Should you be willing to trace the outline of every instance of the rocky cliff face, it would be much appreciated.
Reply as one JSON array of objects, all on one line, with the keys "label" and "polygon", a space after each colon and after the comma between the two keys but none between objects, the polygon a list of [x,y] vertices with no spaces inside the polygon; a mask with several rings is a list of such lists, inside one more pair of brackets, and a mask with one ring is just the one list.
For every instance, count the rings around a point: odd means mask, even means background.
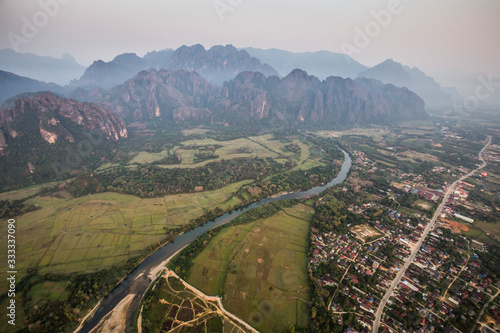
[{"label": "rocky cliff face", "polygon": [[260,60],[252,57],[245,51],[239,51],[231,45],[221,46],[214,46],[207,51],[202,45],[198,44],[190,47],[184,45],[176,50],[164,68],[173,69],[182,69],[188,71],[195,71],[207,80],[212,83],[220,86],[226,81],[232,80],[240,73],[244,71],[257,71],[262,73],[266,76],[279,75],[275,69],[266,64],[261,64]]},{"label": "rocky cliff face", "polygon": [[151,69],[147,71],[142,71],[133,78],[107,92],[97,91],[91,91],[87,99],[100,104],[112,110],[128,122],[156,119],[171,121],[209,121],[212,113],[218,103],[225,101],[225,90],[211,84],[196,73],[182,70],[171,70],[163,69],[158,71]]},{"label": "rocky cliff face", "polygon": [[7,144],[6,139],[1,130],[0,133],[0,156],[4,154],[5,152],[3,151],[7,148]]},{"label": "rocky cliff face", "polygon": [[306,123],[317,124],[343,124],[388,123],[395,121],[421,119],[426,117],[423,100],[407,89],[383,84],[376,80],[364,79],[351,80],[338,77],[330,77],[323,81],[300,70],[295,70],[283,79],[274,76],[268,77],[258,72],[243,72],[220,88],[211,84],[196,73],[182,70],[150,70],[140,72],[136,77],[109,91],[93,91],[87,99],[112,110],[129,122],[157,119],[176,122],[202,121],[207,122],[227,122],[235,124],[276,121],[294,124]]},{"label": "rocky cliff face", "polygon": [[64,179],[73,175],[75,171],[85,168],[94,169],[107,161],[113,156],[116,145],[112,142],[127,137],[127,129],[124,122],[121,118],[105,108],[89,103],[82,103],[75,100],[63,98],[50,93],[25,94],[19,98],[5,102],[0,108],[0,188],[4,190],[12,186],[27,185],[57,179]]},{"label": "rocky cliff face", "polygon": [[242,73],[237,78],[225,85],[230,99],[230,105],[227,111],[221,113],[224,119],[237,119],[251,121],[266,119],[270,121],[279,121],[291,123],[341,124],[386,123],[393,121],[420,119],[427,117],[423,100],[409,90],[383,84],[374,80],[362,79],[354,80],[337,77],[329,77],[324,82],[300,70],[295,70],[283,79],[275,77],[266,78],[258,73]]},{"label": "rocky cliff face", "polygon": [[0,136],[0,146],[6,147],[8,142],[25,136],[36,137],[35,131],[39,134],[39,138],[51,144],[61,141],[74,142],[76,133],[88,130],[99,132],[108,140],[118,140],[127,137],[127,129],[123,120],[105,108],[89,103],[82,103],[75,100],[63,98],[50,93],[44,93],[21,98],[14,102],[12,106],[0,109],[0,129],[4,133],[3,140]]}]

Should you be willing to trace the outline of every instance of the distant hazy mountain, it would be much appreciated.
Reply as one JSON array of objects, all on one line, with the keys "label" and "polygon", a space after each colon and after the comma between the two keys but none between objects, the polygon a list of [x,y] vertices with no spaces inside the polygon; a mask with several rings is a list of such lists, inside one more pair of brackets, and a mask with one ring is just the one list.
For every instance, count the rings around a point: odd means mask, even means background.
[{"label": "distant hazy mountain", "polygon": [[21,76],[25,76],[34,79],[47,82],[53,82],[62,85],[69,83],[70,81],[79,77],[83,74],[85,67],[77,63],[71,55],[65,54],[59,59],[46,56],[39,56],[28,53],[19,53],[9,49],[2,49],[0,52],[0,70],[11,72]]},{"label": "distant hazy mountain", "polygon": [[163,49],[165,50],[157,51],[152,51],[147,53],[143,58],[147,65],[149,66],[148,69],[150,68],[159,69],[164,68],[174,53],[174,49]]},{"label": "distant hazy mountain", "polygon": [[293,70],[297,68],[304,70],[308,73],[317,77],[322,80],[330,76],[335,76],[356,78],[359,73],[369,68],[361,64],[346,54],[335,53],[327,51],[310,52],[302,53],[295,53],[288,51],[276,49],[270,49],[244,48],[249,54],[274,67],[283,76],[289,73]]},{"label": "distant hazy mountain", "polygon": [[379,80],[384,83],[390,83],[400,87],[406,87],[424,99],[427,105],[450,104],[452,100],[458,97],[459,93],[453,88],[442,88],[433,78],[428,76],[423,72],[417,68],[411,68],[389,59],[359,74],[359,77],[365,77]]},{"label": "distant hazy mountain", "polygon": [[12,97],[21,93],[27,92],[50,91],[61,93],[64,92],[64,88],[56,84],[39,81],[4,71],[0,71],[0,103]]},{"label": "distant hazy mountain", "polygon": [[447,76],[447,81],[457,87],[463,97],[455,104],[461,105],[469,103],[469,110],[473,105],[472,109],[476,109],[475,103],[477,103],[477,109],[500,106],[500,77],[495,77],[488,73],[480,72],[475,72],[471,73],[456,73],[452,76]]},{"label": "distant hazy mountain", "polygon": [[159,69],[165,65],[173,54],[173,50],[168,49],[166,50],[150,52],[142,58],[133,53],[127,53],[116,56],[111,62],[105,62],[101,60],[96,61],[86,69],[80,79],[71,82],[70,86],[74,88],[77,87],[83,87],[87,89],[91,89],[97,87],[105,89],[111,88],[135,76],[139,71],[151,68]]},{"label": "distant hazy mountain", "polygon": [[347,125],[369,123],[391,123],[403,120],[422,119],[427,117],[422,99],[407,89],[383,84],[376,80],[360,79],[356,80],[331,77],[323,81],[300,70],[295,70],[282,80],[278,76],[265,77],[261,72],[242,72],[233,80],[220,87],[211,84],[195,72],[188,72],[184,70],[150,70],[141,72],[135,77],[109,91],[92,91],[86,99],[100,104],[115,111],[128,122],[158,119],[175,122],[227,122],[232,124],[265,123],[274,122],[296,124],[305,123],[327,125]]},{"label": "distant hazy mountain", "polygon": [[211,83],[219,85],[233,78],[242,71],[259,71],[266,75],[278,75],[277,71],[267,65],[262,65],[258,59],[250,57],[247,52],[238,50],[231,45],[223,46],[215,46],[207,50],[200,44],[189,47],[183,46],[175,50],[154,51],[147,54],[142,58],[133,53],[128,53],[117,56],[111,62],[105,62],[101,60],[96,61],[88,68],[80,79],[71,82],[70,86],[74,88],[79,87],[89,90],[97,88],[109,89],[133,77],[140,71],[152,68],[157,69],[163,68],[168,69],[183,69],[189,71],[195,71]]},{"label": "distant hazy mountain", "polygon": [[259,59],[252,57],[244,50],[239,51],[231,45],[221,46],[214,46],[207,51],[202,45],[198,44],[190,47],[186,46],[182,46],[175,51],[165,68],[170,69],[180,69],[196,72],[213,84],[220,85],[234,78],[240,73],[244,71],[255,71],[260,72],[266,76],[279,75],[277,71],[267,64],[262,64]]}]

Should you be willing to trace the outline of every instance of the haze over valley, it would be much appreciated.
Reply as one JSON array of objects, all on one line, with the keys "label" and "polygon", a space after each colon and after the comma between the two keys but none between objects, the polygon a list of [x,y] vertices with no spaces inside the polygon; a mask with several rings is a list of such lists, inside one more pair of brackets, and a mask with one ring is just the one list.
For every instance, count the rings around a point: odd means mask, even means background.
[{"label": "haze over valley", "polygon": [[315,2],[212,1],[116,2],[45,0],[32,2],[0,1],[0,244],[0,332],[496,332],[500,330],[500,82],[498,1],[443,0],[438,3],[402,1]]}]

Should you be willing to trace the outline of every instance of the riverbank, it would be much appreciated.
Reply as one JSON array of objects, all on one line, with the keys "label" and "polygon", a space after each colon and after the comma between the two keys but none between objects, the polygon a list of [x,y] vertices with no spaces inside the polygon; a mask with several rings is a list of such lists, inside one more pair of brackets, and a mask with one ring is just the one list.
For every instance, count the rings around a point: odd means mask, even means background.
[{"label": "riverbank", "polygon": [[268,197],[232,212],[227,213],[201,225],[179,236],[152,254],[147,258],[112,291],[101,303],[101,305],[94,315],[83,327],[80,332],[91,332],[98,323],[121,302],[121,300],[131,294],[140,295],[140,297],[135,297],[132,302],[129,311],[129,318],[127,318],[126,331],[130,331],[134,320],[134,315],[140,305],[140,300],[151,284],[150,273],[153,269],[172,256],[187,245],[193,242],[196,238],[212,228],[228,223],[238,216],[251,209],[259,207],[266,204],[280,200],[293,199],[300,199],[321,193],[328,188],[341,183],[346,179],[351,167],[352,162],[350,156],[342,149],[345,158],[339,173],[335,178],[325,185],[312,188],[306,191],[289,193],[275,198]]},{"label": "riverbank", "polygon": [[[124,332],[126,328],[127,313],[129,309],[132,302],[137,295],[130,294],[125,297],[113,310],[101,319],[101,320],[91,332],[99,333],[104,332]],[[165,260],[155,267],[150,270],[148,277],[151,281],[150,286],[154,283],[158,277],[159,273],[165,269],[166,264],[179,252],[184,248],[182,248],[175,253],[170,257]],[[140,273],[136,278],[137,279],[142,277],[144,273]],[[74,332],[76,333],[80,329],[82,325]],[[140,300],[142,302],[142,295]],[[85,317],[88,318],[88,315]]]}]

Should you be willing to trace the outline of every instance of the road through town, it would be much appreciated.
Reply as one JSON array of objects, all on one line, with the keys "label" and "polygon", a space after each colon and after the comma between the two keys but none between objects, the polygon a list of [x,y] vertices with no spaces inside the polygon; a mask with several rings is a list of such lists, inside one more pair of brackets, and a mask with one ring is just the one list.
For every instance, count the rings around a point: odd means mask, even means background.
[{"label": "road through town", "polygon": [[380,303],[375,314],[375,319],[373,323],[373,333],[377,333],[378,332],[383,311],[387,302],[402,279],[406,271],[413,261],[422,244],[430,231],[433,228],[434,224],[439,217],[450,196],[454,191],[457,184],[462,181],[471,176],[486,166],[486,163],[483,156],[484,152],[491,143],[491,137],[488,137],[486,144],[479,153],[479,158],[482,162],[482,165],[463,176],[451,185],[446,192],[431,221],[427,225],[418,242],[412,251],[409,257],[406,258],[404,266],[400,270],[396,277],[392,282],[389,288]]}]

